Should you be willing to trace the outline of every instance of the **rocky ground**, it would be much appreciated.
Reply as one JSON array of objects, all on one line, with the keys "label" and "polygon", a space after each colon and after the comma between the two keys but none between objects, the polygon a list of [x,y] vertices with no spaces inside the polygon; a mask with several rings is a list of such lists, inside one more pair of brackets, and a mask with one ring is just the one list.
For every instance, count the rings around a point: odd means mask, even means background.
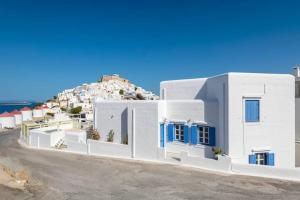
[{"label": "rocky ground", "polygon": [[[24,172],[24,178],[29,181],[22,187],[0,183],[0,199],[15,200],[31,199],[46,200],[54,199],[58,200],[63,199],[168,199],[226,199],[230,200],[241,199],[245,200],[249,199],[299,199],[300,195],[300,183],[270,179],[231,175],[214,174],[203,171],[169,165],[127,161],[122,160],[78,155],[65,153],[29,149],[23,148],[16,142],[19,135],[18,130],[6,132],[0,134],[0,164],[10,167],[12,172]],[[9,181],[15,181],[14,176]]]}]

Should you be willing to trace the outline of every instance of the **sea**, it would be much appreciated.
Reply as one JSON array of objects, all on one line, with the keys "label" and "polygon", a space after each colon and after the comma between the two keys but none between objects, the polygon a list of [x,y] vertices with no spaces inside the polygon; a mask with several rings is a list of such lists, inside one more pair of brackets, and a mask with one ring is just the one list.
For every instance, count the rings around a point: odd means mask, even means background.
[{"label": "sea", "polygon": [[4,112],[10,112],[16,109],[19,110],[23,108],[24,107],[28,107],[32,108],[37,104],[33,102],[23,103],[25,104],[12,102],[10,103],[1,103],[0,101],[0,114]]}]

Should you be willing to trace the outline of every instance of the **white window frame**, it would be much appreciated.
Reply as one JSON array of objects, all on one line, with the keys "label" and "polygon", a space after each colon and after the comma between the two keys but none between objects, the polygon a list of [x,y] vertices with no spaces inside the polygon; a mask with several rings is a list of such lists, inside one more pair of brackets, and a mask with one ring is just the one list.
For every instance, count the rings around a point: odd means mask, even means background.
[{"label": "white window frame", "polygon": [[263,153],[255,153],[256,159],[256,164],[259,165],[266,165],[267,163],[266,157],[267,159],[266,153],[262,152]]},{"label": "white window frame", "polygon": [[174,140],[181,142],[184,142],[184,124],[174,124]]},{"label": "white window frame", "polygon": [[[209,143],[209,127],[205,126],[198,126],[198,137],[199,135],[198,139],[198,143],[203,144],[204,144],[208,145]],[[207,137],[206,138],[205,133],[207,133]],[[207,142],[205,141],[206,139],[207,141]],[[201,130],[202,127],[202,132]],[[202,143],[201,141],[202,138]]]}]

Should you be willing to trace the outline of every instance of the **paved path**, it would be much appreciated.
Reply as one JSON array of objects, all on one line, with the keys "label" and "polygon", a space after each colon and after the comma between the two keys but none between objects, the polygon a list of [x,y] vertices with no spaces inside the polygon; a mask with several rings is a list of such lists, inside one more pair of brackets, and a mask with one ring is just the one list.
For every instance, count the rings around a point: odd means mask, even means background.
[{"label": "paved path", "polygon": [[18,131],[11,131],[5,134],[0,134],[0,159],[8,159],[19,168],[23,168],[27,170],[31,178],[25,191],[21,190],[11,189],[0,185],[0,199],[16,200],[35,199],[39,200],[82,199],[160,199],[215,199],[234,200],[241,199],[245,200],[256,199],[262,199],[266,200],[271,199],[300,199],[300,183],[242,176],[228,175],[218,175],[198,170],[189,169],[181,167],[169,165],[152,164],[140,162],[133,162],[114,159],[84,156],[64,153],[29,149],[20,147],[17,142],[18,135]]}]

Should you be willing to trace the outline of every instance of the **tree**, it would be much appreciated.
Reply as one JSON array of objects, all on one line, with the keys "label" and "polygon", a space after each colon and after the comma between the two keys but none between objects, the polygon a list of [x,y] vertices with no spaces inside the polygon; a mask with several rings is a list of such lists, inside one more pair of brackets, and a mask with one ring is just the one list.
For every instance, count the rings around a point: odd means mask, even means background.
[{"label": "tree", "polygon": [[77,106],[79,107],[72,108],[70,111],[71,114],[78,114],[82,111],[82,107],[81,106]]},{"label": "tree", "polygon": [[119,92],[120,95],[124,95],[124,90],[122,89],[120,89]]}]

